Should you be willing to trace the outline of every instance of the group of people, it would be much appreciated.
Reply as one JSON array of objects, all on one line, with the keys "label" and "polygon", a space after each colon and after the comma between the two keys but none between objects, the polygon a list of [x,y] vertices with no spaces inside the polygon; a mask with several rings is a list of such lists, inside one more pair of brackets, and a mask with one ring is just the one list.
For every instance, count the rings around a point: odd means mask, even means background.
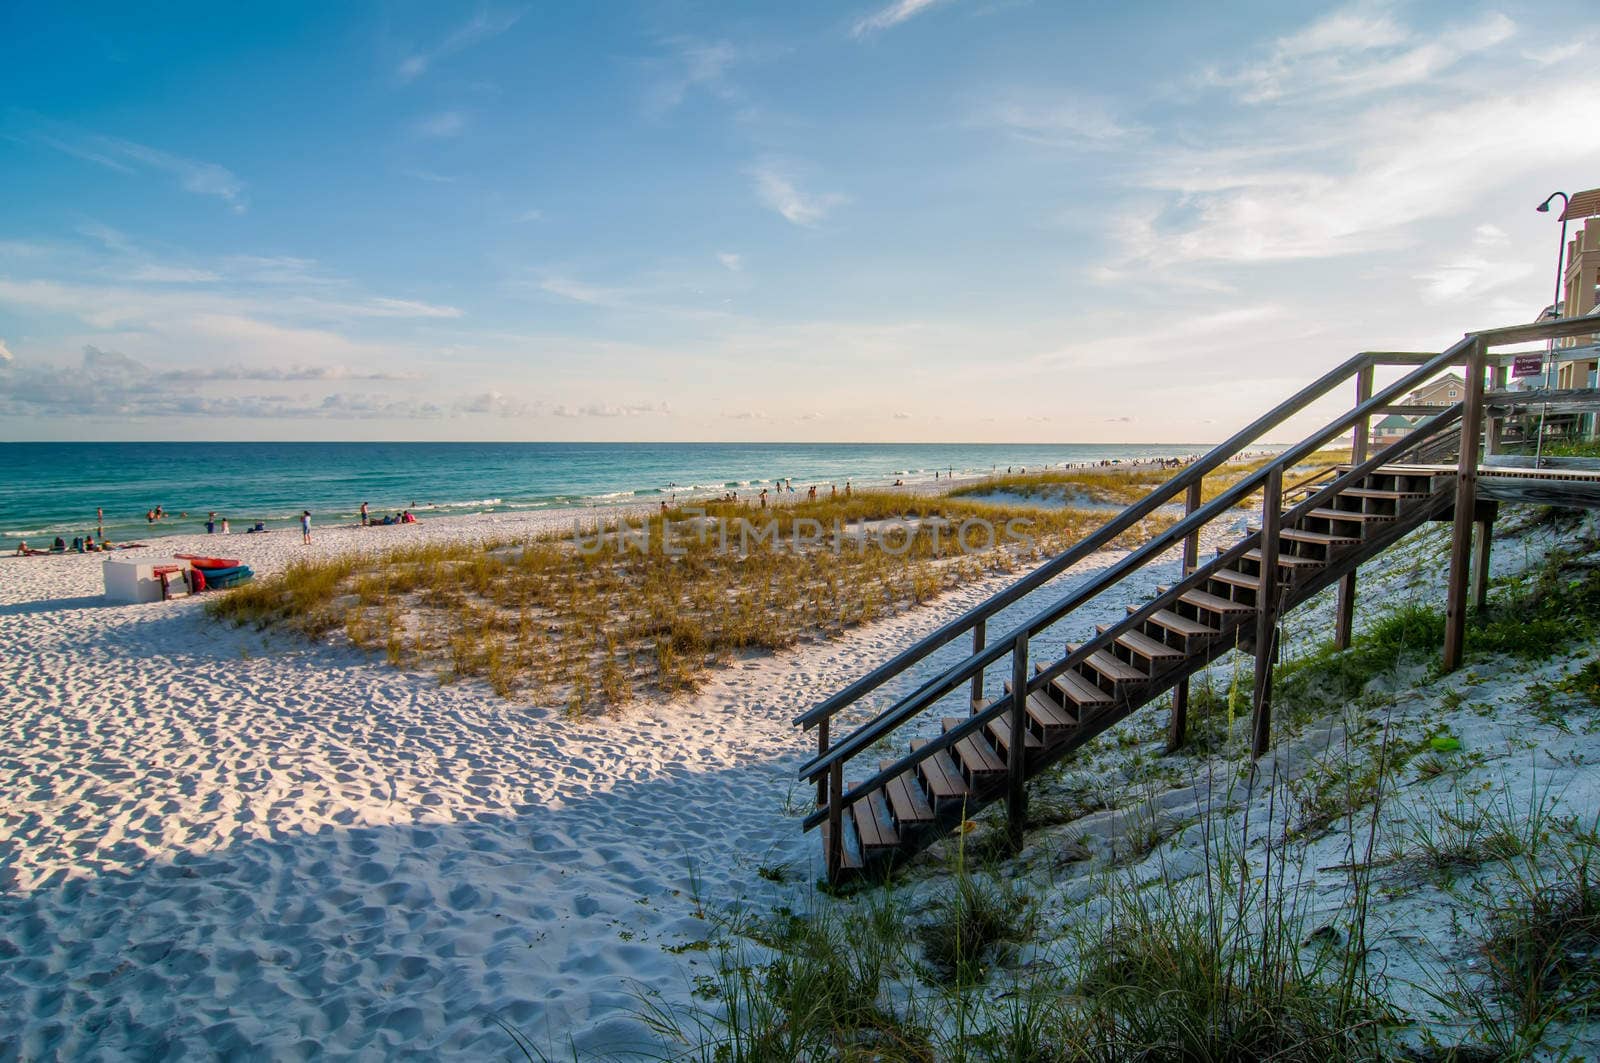
[{"label": "group of people", "polygon": [[98,544],[92,534],[87,534],[81,537],[75,537],[70,546],[66,542],[60,535],[55,538],[50,548],[46,549],[31,548],[25,540],[19,542],[14,556],[47,556],[53,554],[77,553],[111,551],[118,549],[118,545],[103,536]]},{"label": "group of people", "polygon": [[[375,519],[370,516],[369,503],[363,502],[360,507],[360,522],[362,527],[377,526],[390,526],[398,524],[411,524],[418,523],[418,519],[409,509],[398,512],[392,515],[386,515],[379,519]],[[302,520],[307,535],[309,535],[309,511]]]}]

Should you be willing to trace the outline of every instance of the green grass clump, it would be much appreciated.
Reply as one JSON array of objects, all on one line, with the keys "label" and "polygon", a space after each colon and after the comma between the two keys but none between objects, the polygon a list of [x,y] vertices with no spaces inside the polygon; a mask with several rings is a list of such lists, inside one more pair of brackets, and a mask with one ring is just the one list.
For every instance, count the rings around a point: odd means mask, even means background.
[{"label": "green grass clump", "polygon": [[933,918],[919,928],[918,934],[931,975],[938,982],[963,986],[982,982],[994,962],[1002,957],[1005,946],[1024,937],[1023,903],[1020,898],[998,881],[958,872],[949,891],[936,905]]}]

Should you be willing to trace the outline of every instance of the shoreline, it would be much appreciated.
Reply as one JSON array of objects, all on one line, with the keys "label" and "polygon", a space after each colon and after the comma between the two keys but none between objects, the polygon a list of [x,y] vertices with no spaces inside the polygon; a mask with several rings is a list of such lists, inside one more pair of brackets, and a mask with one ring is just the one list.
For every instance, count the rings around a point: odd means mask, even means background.
[{"label": "shoreline", "polygon": [[[170,513],[159,523],[142,522],[143,502],[138,515],[113,516],[104,524],[114,541],[135,541],[154,535],[184,535],[202,532],[208,511],[229,517],[236,535],[259,520],[273,530],[294,525],[302,508],[312,508],[314,523],[355,521],[361,501],[381,500],[370,510],[379,516],[409,508],[423,522],[464,515],[535,514],[625,506],[710,500],[736,490],[742,498],[773,487],[781,478],[773,477],[681,486],[673,484],[628,487],[591,494],[519,497],[502,484],[465,484],[467,498],[421,502],[420,492],[384,499],[384,486],[365,491],[357,486],[349,491],[349,504],[281,499],[270,503],[230,502],[227,498],[206,501],[200,510],[191,502],[183,517]],[[795,497],[802,497],[813,483],[824,494],[831,483],[841,490],[847,481],[862,490],[899,489],[917,493],[938,492],[979,482],[995,474],[974,469],[958,470],[958,476],[933,478],[934,468],[909,471],[789,479],[795,484]],[[68,541],[89,532],[101,537],[93,519],[38,517],[29,520],[14,513],[0,516],[0,546],[14,547],[17,540],[50,542],[58,534]],[[1181,445],[1129,444],[1129,452],[1111,460],[1112,467],[1135,468],[1178,455],[1167,453],[1156,455],[1140,450],[1177,451]],[[1101,461],[1048,462],[1025,466],[1036,471],[1094,467]],[[86,515],[102,502],[90,486],[76,485],[71,489],[83,495]],[[159,486],[151,486],[149,502],[164,504]],[[905,481],[901,488],[893,488],[896,479]]]}]

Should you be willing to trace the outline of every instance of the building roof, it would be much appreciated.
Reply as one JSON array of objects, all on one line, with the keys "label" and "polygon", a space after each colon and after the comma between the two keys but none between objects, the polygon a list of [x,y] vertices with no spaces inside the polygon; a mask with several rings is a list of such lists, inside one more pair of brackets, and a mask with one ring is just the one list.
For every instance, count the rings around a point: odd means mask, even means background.
[{"label": "building roof", "polygon": [[1585,218],[1596,215],[1600,215],[1600,189],[1592,189],[1577,193],[1571,197],[1560,219],[1564,221]]},{"label": "building roof", "polygon": [[1372,426],[1374,430],[1393,429],[1410,429],[1414,427],[1413,422],[1402,415],[1396,414],[1390,414]]}]

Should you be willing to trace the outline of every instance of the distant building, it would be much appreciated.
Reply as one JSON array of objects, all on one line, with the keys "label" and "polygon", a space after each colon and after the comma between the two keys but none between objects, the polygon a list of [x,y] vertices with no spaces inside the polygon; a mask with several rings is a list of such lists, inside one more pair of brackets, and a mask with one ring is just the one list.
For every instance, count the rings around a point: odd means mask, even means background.
[{"label": "distant building", "polygon": [[1378,446],[1384,446],[1399,440],[1411,432],[1414,426],[1413,421],[1399,414],[1390,414],[1371,427],[1371,444]]},{"label": "distant building", "polygon": [[1428,406],[1450,406],[1461,400],[1465,392],[1465,380],[1460,374],[1450,373],[1414,391],[1405,401],[1406,405]]}]

